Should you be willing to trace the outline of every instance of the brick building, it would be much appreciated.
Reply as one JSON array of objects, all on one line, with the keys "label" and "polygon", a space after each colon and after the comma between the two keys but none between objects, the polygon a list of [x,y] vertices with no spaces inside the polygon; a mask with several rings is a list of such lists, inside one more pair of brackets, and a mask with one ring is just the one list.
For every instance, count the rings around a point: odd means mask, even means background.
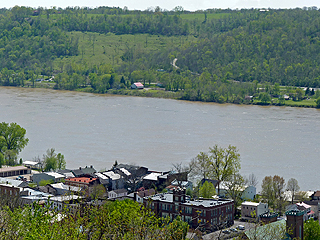
[{"label": "brick building", "polygon": [[145,197],[143,201],[145,206],[151,209],[157,215],[160,217],[168,217],[172,220],[179,215],[183,221],[188,222],[191,227],[194,228],[198,227],[200,225],[208,229],[216,230],[217,229],[233,225],[234,221],[234,204],[233,200],[219,199],[220,200],[208,199],[192,200],[188,200],[185,194],[185,189],[178,189],[173,191],[173,193],[164,193],[158,194],[151,196]]},{"label": "brick building", "polygon": [[100,184],[100,182],[98,178],[88,177],[77,177],[73,178],[69,178],[65,179],[65,184],[68,185],[72,186],[81,187],[87,196],[90,196],[93,191],[94,191],[94,187]]}]

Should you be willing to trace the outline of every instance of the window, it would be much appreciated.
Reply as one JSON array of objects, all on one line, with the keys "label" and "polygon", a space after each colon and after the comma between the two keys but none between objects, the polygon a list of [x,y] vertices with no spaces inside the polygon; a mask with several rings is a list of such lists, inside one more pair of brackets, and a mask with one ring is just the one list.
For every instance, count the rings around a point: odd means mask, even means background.
[{"label": "window", "polygon": [[192,221],[192,220],[191,216],[185,216],[185,221],[190,224]]},{"label": "window", "polygon": [[179,210],[179,206],[176,202],[175,207],[175,212],[178,212]]},{"label": "window", "polygon": [[185,207],[185,213],[188,214],[192,214],[192,208],[190,207]]}]

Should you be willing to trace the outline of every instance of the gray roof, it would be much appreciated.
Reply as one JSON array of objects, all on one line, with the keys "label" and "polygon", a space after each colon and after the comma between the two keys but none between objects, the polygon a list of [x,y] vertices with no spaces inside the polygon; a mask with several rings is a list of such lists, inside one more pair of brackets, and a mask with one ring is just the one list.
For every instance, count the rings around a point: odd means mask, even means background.
[{"label": "gray roof", "polygon": [[81,168],[81,170],[82,170],[84,174],[92,174],[96,172],[96,170],[91,166],[92,167],[88,167],[86,166],[85,168]]},{"label": "gray roof", "polygon": [[114,190],[111,190],[117,194],[126,193],[127,193],[127,190],[125,189],[118,189]]},{"label": "gray roof", "polygon": [[85,174],[84,173],[83,171],[79,169],[74,169],[76,170],[71,170],[72,172],[75,176],[76,177],[78,177]]},{"label": "gray roof", "polygon": [[20,187],[24,182],[20,180],[16,180],[8,178],[0,178],[0,183],[3,183],[11,185],[15,187]]},{"label": "gray roof", "polygon": [[[182,203],[184,205],[191,206],[198,206],[209,207],[221,205],[225,205],[224,204],[233,202],[233,200],[219,199],[220,200],[212,199],[199,199],[201,200],[196,200],[190,201],[192,200],[187,200],[186,202]],[[145,199],[150,199],[159,201],[164,202],[173,202],[173,194],[169,193],[160,193],[162,194],[158,194],[151,196],[145,197]]]}]

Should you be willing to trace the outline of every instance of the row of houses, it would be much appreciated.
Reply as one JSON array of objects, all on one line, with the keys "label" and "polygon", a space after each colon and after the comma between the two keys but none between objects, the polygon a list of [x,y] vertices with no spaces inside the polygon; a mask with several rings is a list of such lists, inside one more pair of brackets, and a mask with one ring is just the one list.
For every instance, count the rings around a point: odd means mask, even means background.
[{"label": "row of houses", "polygon": [[[192,182],[188,181],[187,173],[178,173],[170,171],[164,172],[151,171],[145,167],[123,164],[115,164],[111,169],[98,172],[92,166],[70,170],[61,170],[57,172],[44,172],[31,174],[30,180],[38,185],[43,181],[51,181],[45,185],[30,188],[28,182],[6,178],[0,178],[0,196],[19,197],[24,204],[30,204],[34,202],[50,202],[53,209],[60,210],[66,208],[71,211],[75,211],[80,208],[80,204],[89,203],[97,199],[101,202],[109,200],[120,200],[128,198],[132,199],[144,205],[154,212],[157,216],[170,218],[171,220],[178,216],[183,220],[189,223],[192,228],[196,228],[200,226],[206,229],[214,230],[233,225],[234,221],[235,206],[233,201],[227,198],[227,184],[220,183],[220,196],[210,199],[202,199],[204,198],[192,199],[186,195],[186,189],[193,189]],[[270,212],[266,203],[257,203],[245,201],[241,207],[241,212],[242,218],[256,218],[271,222],[278,216]],[[303,212],[303,219],[316,218],[318,212],[305,202],[291,207],[288,211],[296,211]],[[248,200],[254,200],[256,193],[256,189],[252,186],[247,186],[242,189],[242,198]],[[25,169],[7,169],[11,171],[4,171],[7,175],[12,177],[16,173],[23,176],[24,172],[30,174],[30,166]],[[218,181],[207,179],[202,179],[201,183],[208,181],[217,186]],[[166,189],[166,192],[158,193],[154,189]],[[313,196],[320,201],[320,193]]]}]

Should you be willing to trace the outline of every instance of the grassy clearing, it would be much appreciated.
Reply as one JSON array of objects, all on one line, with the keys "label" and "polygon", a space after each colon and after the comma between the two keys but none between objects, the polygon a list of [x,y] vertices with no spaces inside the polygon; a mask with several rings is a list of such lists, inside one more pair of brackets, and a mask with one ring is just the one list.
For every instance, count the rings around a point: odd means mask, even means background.
[{"label": "grassy clearing", "polygon": [[132,48],[136,51],[143,51],[150,52],[166,48],[172,46],[180,46],[189,41],[193,41],[196,39],[192,36],[172,36],[168,37],[166,36],[143,34],[127,35],[103,34],[87,32],[70,32],[69,35],[79,39],[79,55],[77,56],[61,58],[56,59],[54,63],[55,69],[59,69],[59,66],[66,63],[71,62],[93,65],[104,63],[114,66],[120,65],[122,61],[121,58],[125,51]]},{"label": "grassy clearing", "polygon": [[308,99],[300,101],[295,101],[289,100],[285,101],[285,105],[287,106],[300,107],[316,107],[315,99]]}]

